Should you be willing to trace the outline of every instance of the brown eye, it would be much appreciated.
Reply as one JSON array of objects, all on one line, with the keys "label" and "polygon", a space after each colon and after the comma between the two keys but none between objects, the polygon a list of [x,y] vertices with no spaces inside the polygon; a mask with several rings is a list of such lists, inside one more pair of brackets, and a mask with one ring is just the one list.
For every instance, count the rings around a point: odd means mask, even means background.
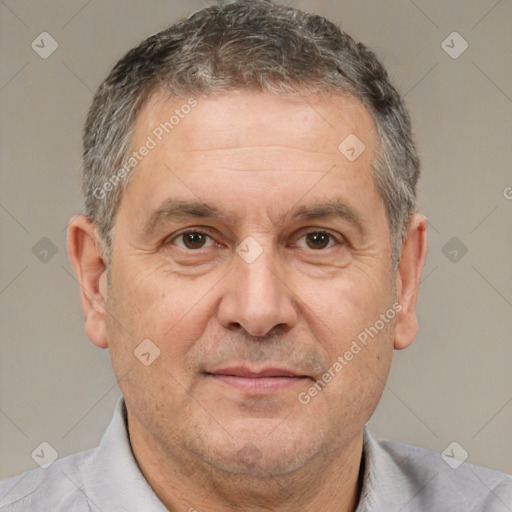
[{"label": "brown eye", "polygon": [[323,232],[311,232],[305,235],[307,247],[316,250],[321,249],[325,249],[329,244],[333,236],[327,233]]},{"label": "brown eye", "polygon": [[200,249],[204,247],[206,241],[209,236],[203,233],[192,231],[180,234],[175,240],[181,241],[183,245],[177,244],[181,247],[192,250],[196,249]]}]

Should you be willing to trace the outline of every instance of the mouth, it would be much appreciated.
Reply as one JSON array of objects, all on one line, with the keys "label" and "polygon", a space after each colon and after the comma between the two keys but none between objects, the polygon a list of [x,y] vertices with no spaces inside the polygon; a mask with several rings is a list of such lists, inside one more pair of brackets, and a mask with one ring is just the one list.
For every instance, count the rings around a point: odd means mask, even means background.
[{"label": "mouth", "polygon": [[286,369],[271,367],[264,368],[257,371],[244,367],[232,367],[230,368],[224,368],[210,372],[206,372],[207,376],[224,385],[231,386],[252,394],[265,394],[277,392],[304,382],[309,376],[297,373],[293,371]]}]

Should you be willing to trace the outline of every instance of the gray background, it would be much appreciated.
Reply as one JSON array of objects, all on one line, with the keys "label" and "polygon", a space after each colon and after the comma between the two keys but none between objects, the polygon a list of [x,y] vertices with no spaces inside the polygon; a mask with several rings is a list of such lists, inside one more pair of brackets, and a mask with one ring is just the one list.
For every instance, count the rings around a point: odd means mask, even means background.
[{"label": "gray background", "polygon": [[[511,120],[512,116],[512,1],[377,0],[293,1],[289,4],[325,15],[370,47],[382,58],[410,108],[423,165],[423,175],[420,185],[420,207],[429,220],[429,252],[419,299],[419,336],[409,349],[396,353],[387,387],[370,426],[376,436],[415,444],[441,452],[455,440],[469,453],[468,461],[512,474],[512,263],[512,199],[512,170]],[[119,393],[107,353],[93,346],[84,333],[78,286],[66,253],[66,223],[81,207],[79,180],[82,124],[94,91],[113,65],[130,47],[182,16],[207,5],[205,1],[66,0],[62,1],[0,0],[2,67],[0,81],[2,187],[0,195],[1,256],[0,291],[2,326],[0,372],[0,479],[37,467],[30,454],[43,440],[48,442],[63,456],[97,445],[110,419]],[[467,50],[455,60],[440,45],[455,30],[470,44]],[[30,46],[45,30],[59,43],[56,51],[44,60]],[[447,39],[453,51],[459,50],[461,41]],[[46,236],[58,251],[53,256],[49,245]]]}]

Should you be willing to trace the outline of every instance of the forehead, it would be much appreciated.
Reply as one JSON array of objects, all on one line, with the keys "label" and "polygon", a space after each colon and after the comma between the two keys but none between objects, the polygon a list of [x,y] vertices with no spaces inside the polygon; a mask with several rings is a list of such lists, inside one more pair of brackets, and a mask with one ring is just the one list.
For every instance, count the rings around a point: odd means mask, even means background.
[{"label": "forehead", "polygon": [[354,97],[338,94],[298,94],[293,96],[247,91],[236,91],[208,97],[190,96],[175,98],[161,92],[152,96],[136,120],[133,141],[138,142],[151,133],[160,145],[176,151],[203,151],[223,149],[247,148],[267,145],[273,147],[284,146],[293,149],[338,156],[338,146],[349,134],[356,134],[363,140],[366,147],[371,150],[375,142],[374,122],[366,108]]},{"label": "forehead", "polygon": [[[131,151],[137,151],[151,140],[152,149],[137,163],[120,209],[132,207],[140,212],[150,212],[172,197],[201,200],[222,199],[216,203],[238,212],[244,218],[249,210],[256,216],[280,207],[288,208],[307,195],[312,201],[329,192],[344,192],[348,203],[378,199],[371,172],[376,142],[374,122],[365,107],[355,98],[338,95],[306,95],[286,96],[245,91],[207,97],[170,98],[163,94],[155,94],[148,102],[136,121]],[[351,160],[339,147],[346,149],[345,140],[358,141],[357,151],[364,149],[357,159]]]}]

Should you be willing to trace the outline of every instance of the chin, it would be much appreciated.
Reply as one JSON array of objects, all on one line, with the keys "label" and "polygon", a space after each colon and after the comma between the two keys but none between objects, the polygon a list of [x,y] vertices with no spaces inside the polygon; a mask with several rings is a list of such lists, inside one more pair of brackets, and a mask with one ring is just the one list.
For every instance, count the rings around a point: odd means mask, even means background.
[{"label": "chin", "polygon": [[230,428],[231,437],[225,435],[225,431],[219,436],[214,436],[211,430],[197,438],[194,449],[197,455],[215,469],[233,474],[259,476],[263,477],[288,475],[301,468],[322,451],[324,444],[318,436],[322,429],[312,430],[310,426],[301,428],[297,425],[287,425],[283,422],[272,430],[268,428],[255,429],[255,421],[243,428]]}]

